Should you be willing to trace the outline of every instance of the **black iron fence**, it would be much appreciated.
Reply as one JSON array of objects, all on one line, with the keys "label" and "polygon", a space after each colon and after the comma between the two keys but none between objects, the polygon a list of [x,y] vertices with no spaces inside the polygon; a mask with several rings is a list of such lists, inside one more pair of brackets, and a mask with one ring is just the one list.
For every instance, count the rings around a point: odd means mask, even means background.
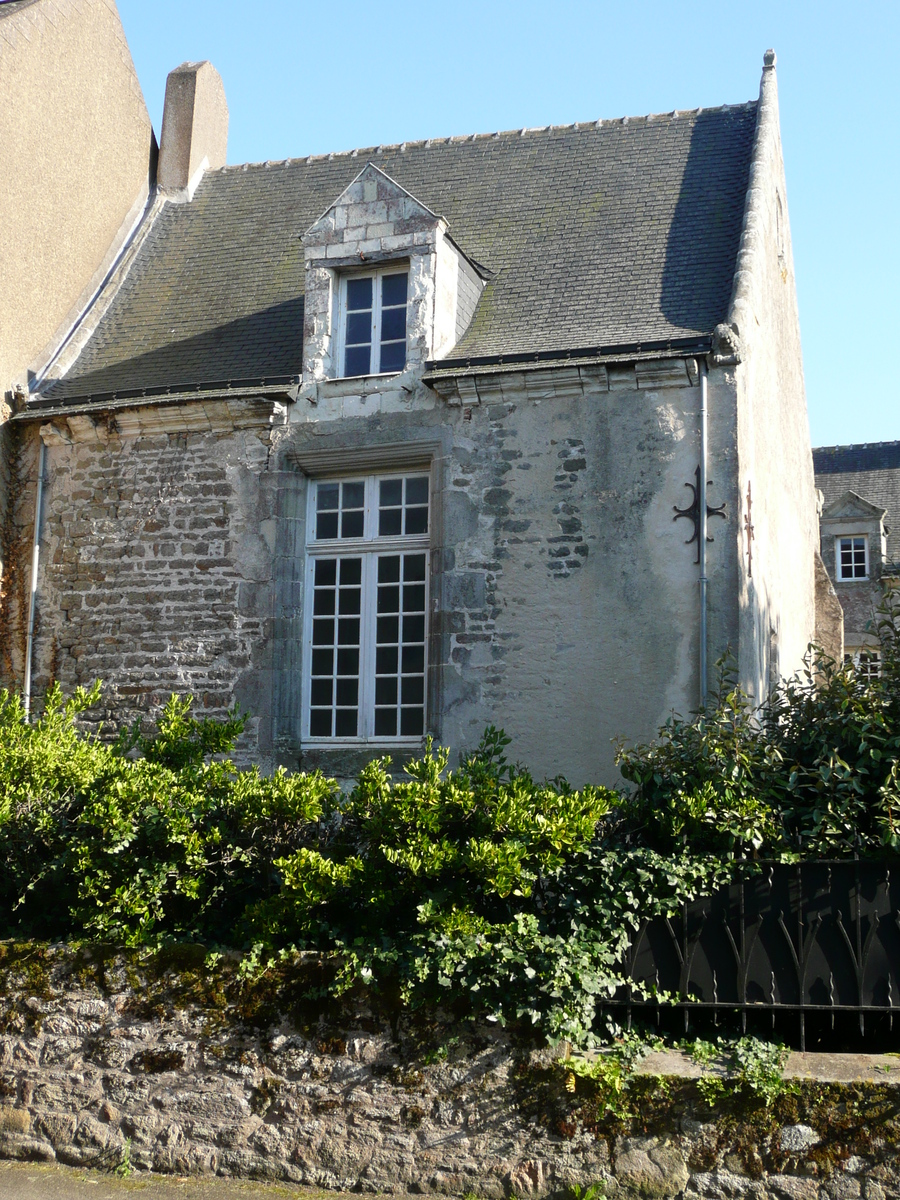
[{"label": "black iron fence", "polygon": [[[687,1030],[737,1020],[745,1033],[749,1023],[755,1033],[766,1020],[782,1036],[805,1049],[811,1028],[817,1044],[835,1047],[849,1039],[885,1042],[895,1031],[894,1013],[900,1017],[900,861],[892,865],[861,860],[818,861],[790,864],[763,863],[759,873],[729,885],[712,896],[687,902],[676,917],[650,919],[635,934],[625,962],[630,985],[622,989],[613,1003],[626,1008],[629,1025],[633,1015],[654,1016],[658,1024],[670,1024],[674,1013]],[[644,991],[674,993],[675,1003],[662,1003]]]}]

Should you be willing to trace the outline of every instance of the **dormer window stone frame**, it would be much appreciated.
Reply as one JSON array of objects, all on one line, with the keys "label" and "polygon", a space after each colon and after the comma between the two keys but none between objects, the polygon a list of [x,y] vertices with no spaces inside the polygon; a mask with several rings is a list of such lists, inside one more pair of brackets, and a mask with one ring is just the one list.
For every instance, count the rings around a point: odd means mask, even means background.
[{"label": "dormer window stone frame", "polygon": [[[302,237],[305,261],[303,392],[312,392],[331,381],[343,392],[351,383],[344,370],[343,300],[348,278],[393,267],[408,272],[406,361],[403,370],[394,376],[401,385],[413,386],[427,362],[445,357],[453,349],[470,321],[487,276],[452,240],[446,220],[435,213],[370,161]],[[360,377],[360,390],[368,390],[367,377]]]},{"label": "dormer window stone frame", "polygon": [[[834,583],[839,587],[868,583],[879,578],[887,555],[887,528],[884,521],[888,512],[852,491],[847,491],[823,508],[820,518],[821,553]],[[840,567],[839,559],[842,545],[848,539],[862,540],[864,549],[866,573],[860,576],[853,576]]]}]

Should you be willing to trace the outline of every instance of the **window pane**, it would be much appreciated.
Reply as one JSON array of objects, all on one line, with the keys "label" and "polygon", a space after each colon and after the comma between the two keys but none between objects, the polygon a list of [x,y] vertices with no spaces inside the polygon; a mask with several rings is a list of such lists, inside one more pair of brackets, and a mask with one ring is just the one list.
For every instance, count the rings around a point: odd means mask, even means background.
[{"label": "window pane", "polygon": [[320,710],[312,709],[310,719],[310,736],[315,737],[330,737],[332,734],[332,710],[329,708],[325,710]]},{"label": "window pane", "polygon": [[334,635],[334,623],[333,619],[316,619],[313,623],[313,644],[328,646],[333,645]]},{"label": "window pane", "polygon": [[372,329],[371,317],[369,312],[348,313],[346,336],[346,345],[370,344]]},{"label": "window pane", "polygon": [[376,674],[383,675],[396,674],[398,662],[398,651],[396,647],[378,647],[376,650]]},{"label": "window pane", "polygon": [[370,346],[364,346],[348,347],[345,352],[345,358],[344,375],[350,377],[370,374]]},{"label": "window pane", "polygon": [[399,618],[395,616],[379,616],[377,620],[377,644],[381,645],[386,644],[395,644],[399,642]]},{"label": "window pane", "polygon": [[377,705],[396,705],[397,701],[397,679],[393,676],[388,678],[380,678],[376,680],[375,701]]},{"label": "window pane", "polygon": [[363,536],[364,528],[364,512],[357,510],[342,512],[341,533],[342,538],[354,538]]},{"label": "window pane", "polygon": [[[381,328],[381,339],[382,343],[397,341],[406,341],[406,306],[399,308],[384,309],[382,313]],[[367,338],[362,337],[351,339],[360,341],[367,340]]]},{"label": "window pane", "polygon": [[342,507],[345,509],[361,509],[364,505],[365,484],[360,481],[353,481],[342,484]]},{"label": "window pane", "polygon": [[378,589],[377,604],[377,610],[379,614],[386,613],[395,613],[399,612],[400,595],[400,590],[398,586],[390,585],[380,585]]},{"label": "window pane", "polygon": [[403,621],[403,639],[404,643],[411,643],[424,642],[424,614],[420,615],[405,615]]},{"label": "window pane", "polygon": [[401,534],[402,516],[402,510],[399,508],[395,509],[382,509],[379,513],[379,536],[397,536]]},{"label": "window pane", "polygon": [[407,554],[404,556],[403,573],[403,577],[405,582],[425,580],[425,554]]},{"label": "window pane", "polygon": [[415,704],[422,705],[424,701],[424,678],[413,676],[411,677],[403,677],[402,684],[402,698],[403,704]]},{"label": "window pane", "polygon": [[387,709],[376,709],[374,731],[377,736],[396,736],[397,730],[397,722],[396,709],[392,707]]},{"label": "window pane", "polygon": [[412,477],[406,479],[406,503],[410,505],[417,504],[427,504],[428,500],[428,487],[429,481],[427,476],[423,477]]},{"label": "window pane", "polygon": [[424,584],[410,584],[403,587],[403,611],[414,613],[424,612],[425,606],[425,591]]},{"label": "window pane", "polygon": [[398,506],[402,504],[402,497],[403,479],[389,479],[380,481],[380,486],[379,503],[381,507]]},{"label": "window pane", "polygon": [[333,670],[334,658],[333,649],[330,648],[326,649],[314,649],[312,653],[312,676],[320,676],[324,675],[331,676]]},{"label": "window pane", "polygon": [[338,518],[339,514],[336,512],[321,512],[317,514],[316,529],[316,536],[317,540],[322,540],[336,538],[338,533]]},{"label": "window pane", "polygon": [[408,646],[404,645],[402,649],[402,672],[405,674],[422,674],[424,671],[424,646]]},{"label": "window pane", "polygon": [[358,680],[354,678],[347,678],[337,680],[336,695],[336,702],[338,706],[356,706],[358,701]]},{"label": "window pane", "polygon": [[315,592],[314,605],[314,615],[319,616],[333,615],[335,608],[335,595],[332,589],[317,589]]},{"label": "window pane", "polygon": [[424,715],[422,707],[410,708],[405,707],[401,709],[401,735],[406,736],[416,736],[423,734],[424,722]]},{"label": "window pane", "polygon": [[405,304],[407,299],[407,282],[408,276],[406,272],[382,276],[382,306]]},{"label": "window pane", "polygon": [[357,588],[341,588],[339,594],[339,612],[342,616],[347,615],[356,615],[360,613],[361,590]]},{"label": "window pane", "polygon": [[406,510],[406,522],[404,532],[408,535],[413,535],[427,533],[428,529],[428,508],[411,508]]},{"label": "window pane", "polygon": [[347,558],[340,560],[340,582],[341,586],[354,585],[358,586],[361,582],[361,558]]},{"label": "window pane", "polygon": [[[383,373],[399,372],[404,368],[406,357],[406,345],[405,341],[382,344],[381,349],[379,371]],[[368,373],[368,371],[361,371],[356,373]]]},{"label": "window pane", "polygon": [[315,567],[315,582],[316,586],[333,586],[336,580],[336,576],[337,560],[333,558],[325,559],[320,558],[316,560]]},{"label": "window pane", "polygon": [[358,310],[372,307],[372,278],[355,278],[347,279],[347,310]]},{"label": "window pane", "polygon": [[339,484],[320,484],[317,488],[317,510],[320,512],[327,510],[336,510],[339,506]]},{"label": "window pane", "polygon": [[343,676],[358,675],[359,671],[359,649],[340,648],[337,652],[337,676]]},{"label": "window pane", "polygon": [[359,646],[360,623],[359,619],[353,618],[340,618],[338,621],[338,644],[341,646]]},{"label": "window pane", "polygon": [[335,715],[335,737],[353,737],[357,736],[358,721],[358,710],[354,709],[337,709]]},{"label": "window pane", "polygon": [[380,556],[378,563],[378,579],[379,583],[392,582],[397,582],[400,578],[400,555]]},{"label": "window pane", "polygon": [[331,678],[313,679],[311,686],[311,704],[314,706],[325,706],[330,707],[332,703],[333,687],[333,682]]}]

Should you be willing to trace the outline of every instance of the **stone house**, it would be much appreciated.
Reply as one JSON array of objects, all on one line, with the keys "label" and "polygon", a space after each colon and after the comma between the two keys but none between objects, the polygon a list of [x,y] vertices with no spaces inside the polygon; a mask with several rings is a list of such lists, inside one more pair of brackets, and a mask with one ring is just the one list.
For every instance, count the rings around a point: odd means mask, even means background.
[{"label": "stone house", "polygon": [[[16,415],[24,496],[9,537],[38,550],[33,597],[33,689],[105,681],[104,715],[117,722],[155,711],[172,690],[193,692],[199,711],[219,714],[235,702],[252,714],[242,751],[264,765],[319,766],[346,777],[375,754],[414,755],[429,732],[456,751],[474,745],[489,722],[513,736],[512,753],[538,772],[582,781],[614,778],[612,738],[648,738],[672,710],[694,710],[714,681],[716,659],[730,649],[745,688],[761,697],[777,675],[797,668],[815,631],[818,532],[778,117],[774,52],[766,53],[759,100],[720,108],[416,142],[279,162],[224,166],[227,111],[220,78],[209,64],[186,64],[168,78],[157,185],[135,235]],[[7,604],[7,673],[21,685],[29,606],[22,575],[18,602]]]},{"label": "stone house", "polygon": [[845,661],[853,661],[862,673],[877,674],[879,667],[879,643],[876,626],[885,583],[895,584],[900,572],[900,441],[814,448],[813,453],[815,480],[821,503],[820,526],[821,554],[843,611]]},{"label": "stone house", "polygon": [[[5,0],[0,5],[0,199],[0,528],[16,517],[6,513],[6,501],[34,503],[9,470],[12,436],[8,421],[12,407],[22,401],[81,318],[145,212],[155,180],[157,145],[114,0]],[[23,663],[15,674],[6,644],[5,674],[22,683]],[[9,537],[0,539],[0,578],[2,582]],[[6,580],[14,591],[23,581]]]}]

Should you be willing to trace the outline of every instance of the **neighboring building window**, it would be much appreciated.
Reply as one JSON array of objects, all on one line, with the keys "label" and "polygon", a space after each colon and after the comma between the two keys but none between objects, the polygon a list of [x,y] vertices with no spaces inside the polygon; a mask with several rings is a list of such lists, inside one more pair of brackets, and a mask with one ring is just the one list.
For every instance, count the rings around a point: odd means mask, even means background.
[{"label": "neighboring building window", "polygon": [[869,577],[867,536],[863,535],[845,537],[837,537],[836,542],[836,574],[839,581],[865,579]]},{"label": "neighboring building window", "polygon": [[363,478],[316,482],[312,485],[308,543],[307,608],[307,649],[304,699],[306,736],[314,741],[420,739],[426,730],[426,659],[429,580],[429,476],[419,473],[367,476]]},{"label": "neighboring building window", "polygon": [[844,666],[853,666],[858,676],[868,682],[872,681],[881,676],[881,666],[880,651],[872,649],[858,649],[846,652],[844,658]]},{"label": "neighboring building window", "polygon": [[408,272],[394,268],[342,277],[341,284],[340,325],[342,340],[342,376],[347,377],[402,372],[406,358]]}]

